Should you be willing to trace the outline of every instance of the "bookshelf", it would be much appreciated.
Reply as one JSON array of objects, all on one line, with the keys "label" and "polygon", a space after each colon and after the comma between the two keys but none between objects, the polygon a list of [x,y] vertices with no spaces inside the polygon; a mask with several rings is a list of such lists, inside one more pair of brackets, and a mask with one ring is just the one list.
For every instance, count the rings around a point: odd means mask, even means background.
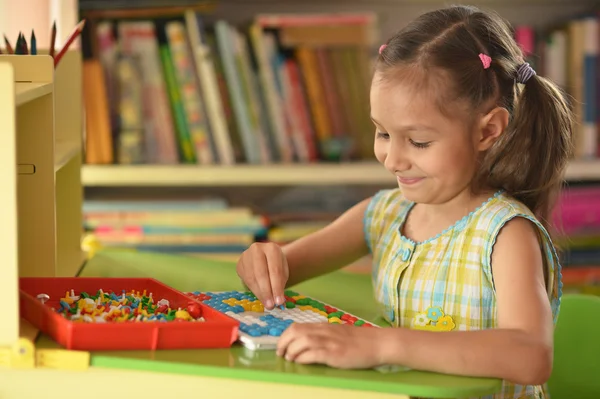
[{"label": "bookshelf", "polygon": [[[208,165],[194,165],[186,164],[170,165],[152,159],[137,161],[112,164],[105,160],[82,165],[82,183],[84,187],[102,187],[106,188],[184,186],[194,187],[279,186],[338,185],[389,185],[394,179],[379,165],[360,155],[365,160],[354,163],[308,163],[304,160],[297,164],[278,163],[264,164]],[[377,31],[368,33],[369,38],[386,38],[409,20],[423,12],[442,5],[439,1],[417,2],[409,0],[391,3],[385,2],[370,3],[362,0],[347,1],[341,9],[336,2],[322,2],[301,4],[297,1],[281,2],[268,1],[252,2],[219,1],[215,9],[210,11],[211,16],[206,18],[208,26],[222,19],[234,25],[238,23],[246,30],[248,21],[260,14],[320,13],[337,12],[359,13],[368,11],[377,16],[377,26],[365,25]],[[476,5],[485,8],[493,8],[515,25],[525,25],[538,30],[588,10],[594,3],[587,0],[568,2],[561,0],[530,0],[522,3],[494,1]],[[160,11],[167,17],[185,13],[187,9],[206,14],[214,2],[209,1],[191,2],[185,0],[176,1],[165,8],[166,2],[159,0],[149,0],[130,5],[126,2],[114,0],[109,8],[99,9],[100,2],[92,0],[79,0],[81,13],[100,20],[109,18],[124,19],[135,17],[151,19]],[[578,158],[569,165],[565,179],[570,182],[600,182],[600,159],[587,160]],[[222,58],[217,48],[208,47],[202,49],[212,54],[213,59]],[[274,120],[268,110],[264,110],[267,120]],[[231,128],[224,134],[232,136],[236,134]],[[373,44],[370,39],[367,48]],[[260,46],[253,50],[260,52]],[[364,126],[360,126],[361,132],[365,130]]]},{"label": "bookshelf", "polygon": [[[219,197],[236,206],[248,207],[275,220],[269,229],[268,236],[279,227],[283,229],[322,211],[322,202],[341,197],[352,200],[369,196],[380,189],[397,186],[394,177],[372,158],[372,123],[360,113],[368,108],[368,88],[344,84],[359,81],[367,75],[348,74],[357,59],[372,61],[380,43],[409,21],[424,12],[442,6],[439,0],[420,2],[414,0],[367,2],[363,0],[351,0],[341,5],[334,1],[307,2],[262,0],[257,2],[219,1],[214,11],[207,11],[208,0],[192,4],[185,0],[170,2],[168,7],[158,8],[161,0],[142,1],[133,5],[115,0],[112,8],[96,8],[101,2],[80,0],[81,13],[94,19],[96,40],[104,45],[95,47],[91,40],[85,62],[96,75],[89,78],[89,93],[107,88],[106,101],[96,118],[88,111],[87,164],[82,165],[81,176],[86,200],[106,203],[139,199],[159,201]],[[112,58],[120,51],[126,57],[131,56],[129,49],[146,47],[134,45],[127,26],[133,21],[154,19],[158,13],[170,20],[180,13],[192,53],[191,64],[197,64],[198,96],[206,108],[207,134],[215,148],[213,159],[181,159],[185,148],[178,140],[178,131],[185,122],[169,121],[167,128],[154,120],[146,108],[158,107],[161,96],[149,106],[140,101],[139,87],[144,87],[143,79],[138,85],[131,85],[131,80],[110,78],[100,85],[102,68],[117,77],[120,66]],[[548,70],[540,43],[545,31],[562,21],[566,22],[594,6],[592,1],[536,0],[502,2],[474,2],[482,8],[492,8],[510,21],[520,33],[520,42],[532,55],[531,63],[542,76]],[[571,161],[566,172],[566,185],[585,186],[600,182],[600,158],[588,159],[586,152]],[[165,93],[180,92],[167,99],[167,115],[194,115],[193,110],[173,110],[185,87],[165,71],[174,69],[163,59],[154,70],[145,72],[165,84]],[[325,15],[329,13],[354,15],[343,22],[353,26],[353,30],[324,34],[323,26],[340,24],[343,18],[333,21],[324,18],[300,22],[299,14]],[[156,21],[153,30],[154,44],[174,55],[178,46],[171,42],[163,22]],[[155,148],[172,148],[172,136],[181,155],[158,157]],[[136,117],[131,119],[117,104],[132,106],[131,98],[137,99]],[[367,50],[357,56],[337,52],[346,46]],[[350,156],[344,152],[346,143],[347,138],[358,150]],[[322,151],[316,156],[309,156],[311,145],[310,140]],[[307,62],[306,48],[314,49],[313,62]],[[331,213],[342,211],[350,201],[340,203]],[[299,29],[303,24],[320,26],[319,30]],[[157,57],[145,53],[138,56],[150,61]],[[273,148],[264,150],[265,136]],[[286,63],[273,60],[277,54],[285,59]],[[231,147],[232,151],[218,151],[220,146]],[[293,220],[277,220],[280,213]],[[528,39],[531,32],[539,36],[538,40]],[[290,158],[287,152],[291,146],[295,156]],[[357,37],[349,46],[346,37]],[[205,153],[202,148],[196,147],[196,155]],[[298,18],[275,18],[291,14]],[[275,31],[278,35],[276,41],[269,35]],[[279,137],[287,130],[288,139]],[[272,80],[280,85],[270,88]],[[238,93],[240,87],[245,87],[244,93]],[[250,57],[244,61],[246,49]],[[292,128],[284,128],[286,120]],[[187,104],[198,103],[190,98]],[[334,163],[336,158],[347,162]],[[272,151],[275,156],[263,156]]]},{"label": "bookshelf", "polygon": [[[289,186],[312,185],[394,185],[395,181],[388,171],[381,165],[375,162],[354,162],[352,163],[333,164],[321,163],[311,164],[215,166],[179,165],[86,165],[82,166],[82,184],[86,187],[157,186],[233,186],[237,185],[250,186]],[[591,161],[572,161],[566,172],[566,181],[600,181],[600,159]]]},{"label": "bookshelf", "polygon": [[81,266],[84,258],[80,247],[82,219],[81,154],[82,135],[81,80],[81,56],[77,51],[68,52],[56,69],[50,55],[0,55],[0,113],[5,129],[0,138],[0,157],[3,186],[2,227],[0,234],[3,256],[3,266],[0,270],[0,301],[4,306],[6,324],[0,330],[0,347],[13,345],[19,336],[18,277],[35,276],[75,276]]}]

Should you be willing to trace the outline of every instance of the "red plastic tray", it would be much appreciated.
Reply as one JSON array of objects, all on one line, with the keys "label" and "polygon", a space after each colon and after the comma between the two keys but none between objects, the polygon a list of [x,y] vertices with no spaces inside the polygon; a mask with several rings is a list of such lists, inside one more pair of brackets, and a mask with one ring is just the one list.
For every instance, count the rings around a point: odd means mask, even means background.
[{"label": "red plastic tray", "polygon": [[[118,293],[124,290],[146,291],[153,294],[154,300],[168,299],[171,308],[185,308],[192,299],[180,292],[154,279],[145,278],[48,278],[27,277],[20,279],[20,315],[65,348],[77,350],[145,350],[199,348],[221,348],[230,347],[237,338],[239,322],[207,306],[200,303],[204,322],[187,322],[73,323],[51,309],[52,307],[59,308],[59,300],[72,288],[77,296],[83,291],[94,295],[99,289]],[[36,296],[42,293],[49,295],[50,299],[43,305]]]}]

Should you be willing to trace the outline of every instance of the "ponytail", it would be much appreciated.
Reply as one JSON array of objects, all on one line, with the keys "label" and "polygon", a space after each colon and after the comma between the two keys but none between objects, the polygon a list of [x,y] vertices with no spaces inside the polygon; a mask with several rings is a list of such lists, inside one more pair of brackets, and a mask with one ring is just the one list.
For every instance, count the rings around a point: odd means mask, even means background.
[{"label": "ponytail", "polygon": [[548,79],[535,75],[529,78],[520,93],[517,92],[512,117],[507,128],[482,161],[477,181],[493,187],[501,188],[527,206],[550,232],[550,224],[551,212],[562,186],[566,168],[573,151],[573,115],[564,95],[558,87]]}]

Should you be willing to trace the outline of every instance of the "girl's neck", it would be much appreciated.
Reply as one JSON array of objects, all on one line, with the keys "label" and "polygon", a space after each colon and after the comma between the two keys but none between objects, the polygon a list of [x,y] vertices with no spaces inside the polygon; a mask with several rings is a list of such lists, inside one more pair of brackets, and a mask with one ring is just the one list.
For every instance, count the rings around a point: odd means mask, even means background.
[{"label": "girl's neck", "polygon": [[490,198],[495,192],[492,190],[484,190],[474,194],[471,189],[467,188],[449,200],[441,204],[427,204],[417,203],[413,208],[409,214],[403,232],[407,237],[417,242],[421,242],[433,237],[452,226],[470,213],[474,211]]},{"label": "girl's neck", "polygon": [[420,212],[433,219],[444,220],[444,219],[459,220],[479,207],[484,202],[490,198],[495,193],[491,190],[483,190],[474,194],[470,188],[466,188],[449,200],[440,204],[417,204],[415,207],[421,208]]}]

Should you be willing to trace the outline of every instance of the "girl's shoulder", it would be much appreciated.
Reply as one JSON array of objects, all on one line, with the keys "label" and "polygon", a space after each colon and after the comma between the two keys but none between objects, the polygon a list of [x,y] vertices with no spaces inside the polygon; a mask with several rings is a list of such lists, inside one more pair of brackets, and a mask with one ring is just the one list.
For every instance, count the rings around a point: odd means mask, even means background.
[{"label": "girl's shoulder", "polygon": [[516,217],[524,217],[530,220],[535,224],[541,227],[541,225],[531,210],[521,202],[502,191],[498,191],[485,205],[481,207],[481,212],[476,212],[473,220],[477,226],[487,231],[494,227],[500,228],[510,220]]},{"label": "girl's shoulder", "polygon": [[508,222],[516,218],[522,218],[527,220],[533,224],[538,232],[538,236],[542,243],[549,251],[548,255],[554,255],[554,245],[550,233],[530,209],[524,204],[510,195],[500,191],[484,206],[481,212],[477,212],[471,221],[471,231],[475,231],[474,236],[480,236],[487,237],[484,247],[484,253],[490,257],[498,235]]}]

